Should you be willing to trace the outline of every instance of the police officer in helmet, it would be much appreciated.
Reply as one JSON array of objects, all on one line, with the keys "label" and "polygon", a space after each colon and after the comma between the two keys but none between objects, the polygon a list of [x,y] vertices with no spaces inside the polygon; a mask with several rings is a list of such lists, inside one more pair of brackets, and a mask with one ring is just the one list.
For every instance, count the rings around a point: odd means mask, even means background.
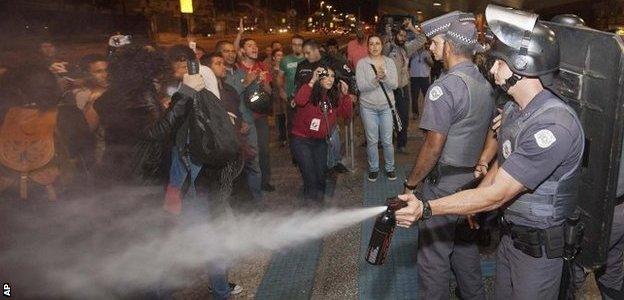
[{"label": "police officer in helmet", "polygon": [[501,126],[498,136],[498,156],[490,170],[478,187],[433,200],[423,201],[410,194],[398,196],[408,202],[408,206],[396,212],[398,226],[408,227],[417,220],[428,219],[433,215],[466,215],[484,211],[500,209],[504,216],[504,234],[499,245],[496,261],[495,299],[556,299],[559,293],[563,264],[563,235],[567,219],[574,215],[577,207],[578,181],[583,150],[584,138],[581,124],[573,110],[554,94],[545,88],[559,66],[559,47],[556,34],[546,26],[537,21],[537,15],[491,5],[486,10],[486,19],[497,40],[492,47],[491,54],[496,60],[491,70],[497,84],[507,91],[514,100],[505,105]]}]

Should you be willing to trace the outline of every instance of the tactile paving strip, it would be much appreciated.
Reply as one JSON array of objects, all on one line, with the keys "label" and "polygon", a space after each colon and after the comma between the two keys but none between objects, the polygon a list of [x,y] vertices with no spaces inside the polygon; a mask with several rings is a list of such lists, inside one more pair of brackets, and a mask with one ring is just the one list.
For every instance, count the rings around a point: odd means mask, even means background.
[{"label": "tactile paving strip", "polygon": [[256,294],[256,299],[309,299],[311,294],[314,283],[314,278],[323,242],[322,240],[315,240],[297,247],[273,254],[272,258]]},{"label": "tactile paving strip", "polygon": [[[362,232],[360,253],[359,288],[359,299],[416,299],[418,291],[417,284],[416,250],[417,250],[418,232],[416,226],[409,229],[397,228],[393,236],[389,254],[384,265],[378,266],[371,265],[364,260],[375,219],[370,219],[362,224]],[[365,207],[384,205],[386,198],[393,197],[402,191],[402,183],[405,178],[406,167],[397,169],[398,180],[389,181],[381,171],[378,180],[373,183],[368,181],[365,173],[364,180],[364,198],[363,203]]]},{"label": "tactile paving strip", "polygon": [[[417,253],[418,231],[416,226],[409,229],[397,228],[393,236],[389,254],[384,265],[378,266],[371,265],[364,260],[374,222],[373,218],[362,223],[362,232],[360,252],[359,288],[359,299],[418,299],[418,278],[416,260]],[[398,180],[390,181],[381,173],[377,181],[373,183],[368,181],[366,173],[363,180],[364,192],[363,206],[368,207],[384,205],[386,198],[395,196],[403,190],[402,184],[409,169],[402,167],[397,169]],[[490,260],[482,260],[482,277],[493,277],[495,269],[495,262]]]}]

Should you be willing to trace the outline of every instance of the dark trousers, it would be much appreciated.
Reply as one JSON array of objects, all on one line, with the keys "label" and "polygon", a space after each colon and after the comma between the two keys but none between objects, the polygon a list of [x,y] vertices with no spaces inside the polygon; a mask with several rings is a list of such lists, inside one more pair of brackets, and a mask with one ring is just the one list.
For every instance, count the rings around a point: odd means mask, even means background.
[{"label": "dark trousers", "polygon": [[325,173],[327,164],[327,155],[328,147],[325,139],[304,138],[295,136],[291,136],[290,146],[302,176],[304,185],[304,198],[307,200],[322,202],[325,190],[326,181],[326,177]]},{"label": "dark trousers", "polygon": [[270,163],[269,150],[269,138],[270,136],[268,120],[267,116],[261,116],[255,120],[255,124],[257,132],[258,147],[258,151],[259,161],[262,179],[260,184],[265,185],[270,183],[271,175]]},{"label": "dark trousers", "polygon": [[287,140],[286,116],[286,114],[277,114],[276,117],[276,126],[278,130],[278,138],[280,142],[283,142]]},{"label": "dark trousers", "polygon": [[407,86],[402,88],[398,88],[394,90],[394,94],[396,106],[395,109],[396,109],[402,124],[402,130],[397,135],[397,148],[405,147],[407,143],[407,136],[409,121],[409,95],[407,92]]},{"label": "dark trousers", "polygon": [[419,93],[422,93],[423,97],[425,96],[430,85],[429,77],[410,77],[411,89],[412,109],[412,113],[415,115],[419,114],[419,107],[418,103]]}]

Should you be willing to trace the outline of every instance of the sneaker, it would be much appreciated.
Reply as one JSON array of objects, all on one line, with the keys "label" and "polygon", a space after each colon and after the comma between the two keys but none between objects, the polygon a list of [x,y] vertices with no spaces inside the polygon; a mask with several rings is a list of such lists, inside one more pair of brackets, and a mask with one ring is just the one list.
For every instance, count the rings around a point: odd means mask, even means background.
[{"label": "sneaker", "polygon": [[333,168],[334,171],[338,173],[344,174],[349,172],[349,169],[345,167],[342,163],[337,163]]},{"label": "sneaker", "polygon": [[[239,285],[235,283],[229,282],[228,285],[230,289],[230,295],[235,295],[240,294],[243,290],[243,288]],[[213,293],[213,288],[211,287],[209,287],[209,293]]]},{"label": "sneaker", "polygon": [[395,171],[390,171],[386,173],[387,175],[388,180],[393,181],[397,179],[397,177]]},{"label": "sneaker", "polygon": [[271,192],[275,191],[275,187],[270,184],[266,184],[262,185],[262,190],[264,191]]},{"label": "sneaker", "polygon": [[375,182],[377,180],[378,176],[378,172],[369,172],[368,176],[368,180],[371,182]]}]

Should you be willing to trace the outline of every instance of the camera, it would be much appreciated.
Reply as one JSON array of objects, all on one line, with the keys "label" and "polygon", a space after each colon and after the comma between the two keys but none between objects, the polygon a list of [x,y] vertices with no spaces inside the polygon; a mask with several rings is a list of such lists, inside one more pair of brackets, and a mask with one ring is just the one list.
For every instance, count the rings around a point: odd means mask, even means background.
[{"label": "camera", "polygon": [[200,65],[198,60],[194,59],[188,59],[187,62],[188,74],[190,75],[194,75],[199,73],[199,67]]},{"label": "camera", "polygon": [[122,35],[118,34],[118,35],[111,36],[108,43],[110,47],[114,47],[117,48],[126,45],[131,44],[132,39],[132,35]]},{"label": "camera", "polygon": [[329,76],[329,72],[325,67],[319,74],[319,78],[321,78]]}]

